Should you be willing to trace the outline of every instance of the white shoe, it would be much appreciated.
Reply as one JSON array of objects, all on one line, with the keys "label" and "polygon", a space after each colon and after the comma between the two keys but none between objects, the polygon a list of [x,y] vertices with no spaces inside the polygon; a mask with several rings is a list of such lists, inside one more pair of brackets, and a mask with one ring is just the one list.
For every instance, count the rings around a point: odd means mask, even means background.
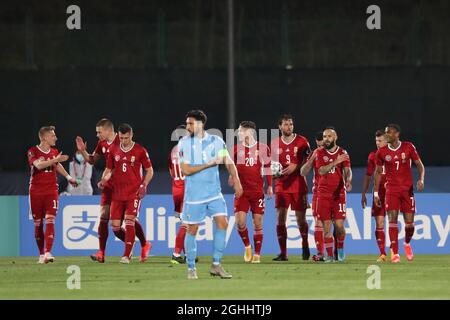
[{"label": "white shoe", "polygon": [[123,264],[130,264],[130,258],[129,258],[125,256],[123,256],[120,260],[119,262]]},{"label": "white shoe", "polygon": [[43,254],[39,256],[39,259],[37,263],[40,264],[44,264],[45,263],[44,259],[44,255]]},{"label": "white shoe", "polygon": [[247,262],[247,263],[252,261],[252,247],[250,246],[246,247],[245,248],[244,261]]},{"label": "white shoe", "polygon": [[187,278],[190,280],[194,280],[198,279],[197,273],[195,268],[193,269],[188,269],[188,274]]},{"label": "white shoe", "polygon": [[50,252],[46,252],[44,256],[44,263],[46,264],[50,262],[53,263],[55,259]]}]

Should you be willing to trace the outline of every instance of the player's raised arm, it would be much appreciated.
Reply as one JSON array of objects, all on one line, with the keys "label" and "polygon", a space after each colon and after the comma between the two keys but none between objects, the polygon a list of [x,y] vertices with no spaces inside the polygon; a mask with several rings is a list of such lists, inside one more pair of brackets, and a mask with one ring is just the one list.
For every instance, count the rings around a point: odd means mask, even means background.
[{"label": "player's raised arm", "polygon": [[95,150],[93,154],[89,154],[87,151],[86,142],[84,142],[82,138],[79,136],[77,136],[76,139],[76,143],[77,149],[82,155],[86,162],[87,162],[92,165],[94,165],[101,157],[101,155],[95,152]]}]

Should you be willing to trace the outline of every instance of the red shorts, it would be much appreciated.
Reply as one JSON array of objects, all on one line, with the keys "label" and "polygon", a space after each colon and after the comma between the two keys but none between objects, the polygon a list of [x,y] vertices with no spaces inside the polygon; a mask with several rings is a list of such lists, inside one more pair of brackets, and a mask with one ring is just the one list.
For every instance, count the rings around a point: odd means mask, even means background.
[{"label": "red shorts", "polygon": [[276,193],[275,196],[275,208],[289,208],[290,205],[291,210],[298,211],[306,211],[307,207],[308,207],[307,198],[307,194],[303,193]]},{"label": "red shorts", "polygon": [[319,198],[318,196],[316,207],[316,212],[317,218],[322,221],[331,220],[346,219],[346,199],[345,194],[336,199]]},{"label": "red shorts", "polygon": [[174,212],[178,213],[182,213],[183,204],[184,194],[173,194],[174,210]]},{"label": "red shorts", "polygon": [[112,192],[113,192],[112,188],[108,187],[104,187],[101,194],[101,201],[100,205],[103,206],[107,205],[111,205],[112,201]]},{"label": "red shorts", "polygon": [[312,212],[314,217],[318,216],[317,215],[317,194],[314,192],[313,194],[311,208],[312,206]]},{"label": "red shorts", "polygon": [[137,199],[123,201],[113,200],[111,204],[110,213],[110,219],[113,220],[123,220],[125,214],[137,216],[139,212],[141,201],[141,200]]},{"label": "red shorts", "polygon": [[372,210],[371,212],[373,217],[380,216],[385,216],[386,212],[385,207],[385,194],[383,193],[379,193],[379,197],[381,202],[381,207],[376,206],[376,205],[373,201],[372,206]]},{"label": "red shorts", "polygon": [[407,191],[397,192],[386,192],[385,201],[385,210],[388,211],[395,210],[399,211],[403,213],[415,213],[415,203],[414,194],[412,189]]},{"label": "red shorts", "polygon": [[234,198],[234,213],[241,212],[248,212],[250,208],[253,214],[264,214],[265,204],[265,200],[264,193],[256,192],[251,192],[245,193],[239,198]]},{"label": "red shorts", "polygon": [[58,192],[50,195],[36,195],[30,194],[29,198],[30,200],[30,209],[34,220],[40,219],[44,219],[46,214],[56,216],[58,208]]}]

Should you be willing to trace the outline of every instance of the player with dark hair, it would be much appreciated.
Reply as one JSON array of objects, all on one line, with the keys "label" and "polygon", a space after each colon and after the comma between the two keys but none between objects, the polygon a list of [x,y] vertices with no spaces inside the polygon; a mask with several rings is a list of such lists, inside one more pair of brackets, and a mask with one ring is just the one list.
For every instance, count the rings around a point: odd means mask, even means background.
[{"label": "player with dark hair", "polygon": [[411,142],[400,141],[400,136],[401,130],[399,124],[390,124],[385,128],[385,132],[388,144],[377,151],[376,156],[376,169],[374,193],[374,202],[379,208],[381,204],[380,188],[382,175],[384,166],[386,181],[385,209],[387,213],[389,221],[389,232],[391,255],[391,263],[400,263],[400,257],[398,253],[398,216],[399,212],[403,213],[405,224],[405,235],[404,248],[407,260],[411,261],[414,257],[410,241],[414,233],[414,215],[416,206],[413,189],[413,180],[411,167],[413,161],[418,170],[419,176],[416,186],[418,191],[422,191],[424,188],[425,168],[415,147]]},{"label": "player with dark hair", "polygon": [[323,138],[324,148],[317,151],[315,166],[320,176],[317,191],[317,205],[316,203],[317,218],[322,221],[324,230],[325,253],[324,262],[334,262],[333,247],[334,240],[331,230],[332,221],[334,221],[334,227],[336,231],[337,245],[337,251],[338,261],[345,261],[344,247],[345,233],[344,221],[346,217],[346,191],[351,191],[352,185],[351,186],[352,175],[350,159],[346,151],[336,144],[337,138],[337,132],[333,129],[326,129],[323,133]]},{"label": "player with dark hair", "polygon": [[[136,234],[136,220],[139,213],[141,200],[145,196],[147,187],[153,176],[153,168],[147,150],[143,147],[133,141],[133,132],[132,127],[128,124],[121,124],[118,129],[120,142],[119,146],[114,145],[108,149],[107,156],[106,167],[99,185],[102,189],[113,175],[114,179],[111,207],[111,220],[114,233],[118,236],[125,239],[125,251],[119,263],[129,264],[134,245]],[[139,239],[141,244],[141,251],[140,262],[145,262],[152,244],[145,239]],[[121,227],[123,220],[125,220],[125,233]],[[142,175],[142,168],[146,173],[144,178]]]},{"label": "player with dark hair", "polygon": [[[60,174],[66,178],[70,184],[74,186],[78,185],[76,180],[70,176],[61,164],[69,158],[68,155],[64,155],[54,147],[56,143],[57,139],[54,126],[46,126],[40,128],[38,135],[40,140],[40,144],[30,148],[27,152],[28,163],[31,171],[30,176],[29,198],[30,200],[30,210],[33,217],[35,228],[35,238],[40,254],[38,263],[43,263],[54,262],[54,258],[51,253],[55,235],[55,220],[58,208],[58,186],[56,173]],[[45,234],[44,231],[44,220],[45,222]]]},{"label": "player with dark hair", "polygon": [[236,198],[241,196],[243,191],[236,168],[233,161],[230,157],[224,141],[219,136],[210,134],[205,131],[205,126],[207,119],[203,111],[199,110],[191,110],[186,115],[186,128],[190,133],[181,139],[178,144],[180,166],[185,178],[185,187],[184,202],[182,212],[182,219],[188,226],[185,242],[188,270],[188,279],[198,279],[195,262],[197,251],[196,235],[200,224],[209,216],[214,219],[216,226],[214,236],[213,262],[210,269],[210,275],[219,276],[224,279],[228,279],[233,276],[225,271],[221,263],[223,252],[226,246],[226,232],[228,225],[226,204],[222,194],[218,168],[218,164],[224,164],[233,179]]},{"label": "player with dark hair", "polygon": [[312,257],[313,261],[323,261],[324,251],[324,246],[323,225],[321,220],[317,218],[317,190],[320,177],[318,169],[314,167],[314,163],[317,156],[318,150],[323,149],[323,131],[319,131],[316,135],[315,140],[317,148],[309,155],[307,160],[301,168],[301,175],[305,176],[309,173],[312,168],[314,168],[313,182],[312,193],[313,191],[312,204],[312,211],[315,223],[314,232],[314,237],[316,245],[317,250],[317,254]]},{"label": "player with dark hair", "polygon": [[[106,163],[106,156],[110,147],[120,145],[119,135],[114,130],[114,126],[111,120],[103,118],[96,123],[96,130],[98,142],[93,154],[89,154],[87,151],[86,144],[81,137],[77,136],[76,139],[77,150],[83,155],[85,161],[93,165],[103,157]],[[100,219],[98,227],[99,249],[97,253],[90,255],[91,259],[100,263],[104,263],[105,259],[106,245],[109,232],[108,224],[110,219],[110,208],[112,200],[113,181],[112,177],[102,188],[100,207]],[[136,219],[136,234],[141,242],[146,241],[143,229],[140,223]],[[120,240],[125,241],[125,231],[120,226],[120,230],[116,230],[115,234]],[[148,245],[141,253],[142,258],[147,255],[151,245]]]},{"label": "player with dark hair", "polygon": [[308,190],[306,181],[304,177],[300,175],[300,169],[311,150],[308,141],[305,137],[293,133],[294,127],[292,115],[287,114],[283,114],[279,119],[278,123],[282,136],[271,141],[271,150],[272,160],[281,163],[283,168],[281,176],[275,180],[275,205],[277,212],[277,223],[276,230],[281,253],[272,260],[279,261],[287,261],[287,230],[286,226],[287,212],[289,207],[295,211],[298,226],[302,240],[302,260],[308,260],[310,255],[308,241],[308,224],[306,220],[306,210],[308,206],[307,197]]},{"label": "player with dark hair", "polygon": [[[268,146],[256,140],[256,126],[254,122],[250,121],[242,121],[239,126],[238,131],[238,135],[239,143],[234,146],[233,151],[233,157],[244,192],[242,196],[234,199],[234,211],[236,218],[236,222],[237,230],[245,246],[244,262],[260,263],[260,255],[263,239],[263,218],[265,206],[264,187],[264,175],[266,176],[268,197],[271,198],[273,194],[272,183],[272,176],[270,170],[271,161],[270,154],[270,150]],[[253,239],[255,251],[252,257],[252,248],[248,234],[247,223],[247,212],[251,209],[254,229]],[[230,186],[235,183],[230,175],[229,182]]]},{"label": "player with dark hair", "polygon": [[[385,231],[385,207],[384,209],[385,201],[385,186],[386,178],[384,165],[382,168],[379,192],[379,197],[382,205],[378,207],[373,200],[371,214],[375,218],[376,224],[375,237],[380,251],[380,255],[376,262],[385,262],[386,260],[385,244],[386,240]],[[361,203],[364,210],[367,204],[366,194],[368,190],[371,178],[375,171],[376,167],[376,151],[369,152],[366,175],[364,176]],[[387,143],[385,135],[383,131],[377,130],[375,134],[375,139],[377,150],[387,145]]]}]

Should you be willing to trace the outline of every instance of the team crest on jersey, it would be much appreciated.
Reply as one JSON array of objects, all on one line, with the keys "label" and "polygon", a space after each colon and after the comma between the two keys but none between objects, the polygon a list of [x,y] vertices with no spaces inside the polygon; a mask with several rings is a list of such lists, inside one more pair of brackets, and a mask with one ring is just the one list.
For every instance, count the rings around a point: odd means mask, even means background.
[{"label": "team crest on jersey", "polygon": [[294,153],[297,153],[298,149],[298,147],[294,147]]},{"label": "team crest on jersey", "polygon": [[118,161],[116,162],[120,161],[120,155],[116,155],[115,157],[115,161]]},{"label": "team crest on jersey", "polygon": [[106,153],[106,148],[104,147],[102,147],[102,153]]},{"label": "team crest on jersey", "polygon": [[401,155],[401,156],[404,161],[406,159],[406,155],[403,151]]},{"label": "team crest on jersey", "polygon": [[258,149],[257,151],[256,149],[254,153],[255,157],[258,157],[259,153]]},{"label": "team crest on jersey", "polygon": [[135,161],[135,156],[132,156],[130,160],[131,161],[131,165],[133,166]]},{"label": "team crest on jersey", "polygon": [[323,159],[326,163],[329,159],[328,156],[324,156]]},{"label": "team crest on jersey", "polygon": [[389,155],[386,155],[385,160],[387,161],[391,161],[392,159],[393,158]]},{"label": "team crest on jersey", "polygon": [[245,151],[244,150],[240,150],[238,153],[239,158],[240,157],[244,157],[245,155]]}]

